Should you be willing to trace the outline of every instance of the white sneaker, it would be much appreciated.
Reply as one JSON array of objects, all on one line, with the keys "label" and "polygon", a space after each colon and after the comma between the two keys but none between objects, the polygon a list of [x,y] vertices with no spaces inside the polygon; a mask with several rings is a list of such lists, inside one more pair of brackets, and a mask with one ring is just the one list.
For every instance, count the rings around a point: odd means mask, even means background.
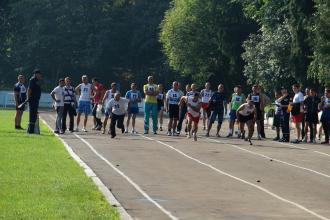
[{"label": "white sneaker", "polygon": [[261,135],[258,135],[257,138],[258,140],[262,140],[262,139]]},{"label": "white sneaker", "polygon": [[174,132],[173,131],[172,136],[179,136],[178,133]]},{"label": "white sneaker", "polygon": [[125,129],[124,133],[128,133],[128,129]]},{"label": "white sneaker", "polygon": [[191,134],[189,132],[187,135],[188,140],[189,139],[191,138]]},{"label": "white sneaker", "polygon": [[88,131],[84,128],[82,128],[82,132],[86,132]]},{"label": "white sneaker", "polygon": [[167,134],[167,136],[172,136],[172,135],[171,131],[168,131]]},{"label": "white sneaker", "polygon": [[78,127],[73,131],[78,132],[79,132],[79,128]]}]

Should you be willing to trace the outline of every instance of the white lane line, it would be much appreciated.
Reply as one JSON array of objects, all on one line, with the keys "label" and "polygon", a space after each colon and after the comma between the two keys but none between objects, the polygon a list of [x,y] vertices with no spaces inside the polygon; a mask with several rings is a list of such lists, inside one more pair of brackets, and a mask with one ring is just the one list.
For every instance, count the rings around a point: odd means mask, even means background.
[{"label": "white lane line", "polygon": [[330,175],[325,174],[312,169],[300,166],[284,161],[267,156],[266,155],[251,151],[233,144],[227,143],[222,142],[214,139],[208,138],[204,138],[214,142],[219,143],[226,145],[228,145],[232,147],[243,151],[254,155],[258,156],[284,164],[290,166],[307,171],[308,171],[315,174],[328,178],[330,178]]},{"label": "white lane line", "polygon": [[94,147],[88,142],[80,136],[76,134],[73,134],[89,147],[91,151],[107,164],[120,175],[125,179],[140,193],[150,202],[156,206],[158,208],[171,219],[173,220],[177,220],[178,218],[171,214],[171,212],[170,212],[164,208],[147,194],[146,192],[142,190],[140,186],[137,184],[131,179],[121,171],[104,157],[94,149]]},{"label": "white lane line", "polygon": [[185,157],[196,162],[201,165],[205,166],[221,174],[253,187],[283,202],[287,203],[300,209],[322,220],[330,220],[330,219],[319,214],[299,204],[284,198],[262,187],[247,181],[223,171],[211,165],[201,161],[193,157],[188,155],[176,148],[168,144],[158,140],[139,134],[142,137],[149,140],[154,141],[171,149],[175,151]]},{"label": "white lane line", "polygon": [[[109,204],[117,209],[122,220],[133,220],[133,219],[119,202],[105,185],[97,176],[91,168],[74,152],[71,146],[67,144],[67,142],[62,139],[58,134],[55,134],[60,140],[63,144],[70,155],[84,170],[85,173],[87,177],[91,178],[94,183],[98,188],[104,196]],[[49,124],[43,119],[40,116],[40,118],[43,122],[51,131],[53,130]],[[55,121],[55,118],[51,115],[48,116]]]},{"label": "white lane line", "polygon": [[282,145],[289,146],[293,148],[304,150],[309,150],[309,148],[305,148],[296,146],[291,144],[280,142],[275,142]]},{"label": "white lane line", "polygon": [[317,151],[313,151],[316,153],[326,156],[330,157],[330,154],[328,154],[323,152]]}]

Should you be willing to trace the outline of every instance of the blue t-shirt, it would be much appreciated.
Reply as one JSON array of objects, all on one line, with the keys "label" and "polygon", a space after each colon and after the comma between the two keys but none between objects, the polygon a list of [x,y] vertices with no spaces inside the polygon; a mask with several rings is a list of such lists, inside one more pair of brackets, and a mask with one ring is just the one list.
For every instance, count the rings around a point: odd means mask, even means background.
[{"label": "blue t-shirt", "polygon": [[17,96],[18,102],[19,104],[23,103],[26,100],[27,96],[26,89],[24,85],[25,84],[23,84],[19,82],[15,84],[14,87],[14,92],[17,92],[18,94],[18,98]]},{"label": "blue t-shirt", "polygon": [[323,102],[322,104],[324,108],[323,109],[321,119],[322,121],[326,119],[329,120],[330,120],[330,98],[326,98]]},{"label": "blue t-shirt", "polygon": [[141,95],[140,91],[136,90],[135,91],[131,90],[129,90],[128,92],[127,90],[127,94],[126,92],[125,98],[129,100],[129,102],[128,106],[131,108],[138,108],[138,100],[141,99]]}]

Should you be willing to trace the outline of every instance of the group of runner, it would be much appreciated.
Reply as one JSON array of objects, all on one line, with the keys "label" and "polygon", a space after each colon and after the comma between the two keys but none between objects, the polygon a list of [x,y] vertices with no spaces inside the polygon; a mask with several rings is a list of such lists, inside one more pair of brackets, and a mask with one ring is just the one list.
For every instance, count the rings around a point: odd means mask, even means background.
[{"label": "group of runner", "polygon": [[[220,138],[220,131],[224,118],[227,113],[227,106],[229,106],[229,125],[227,138],[235,135],[250,142],[254,132],[255,124],[257,128],[257,139],[265,138],[264,123],[264,110],[270,99],[263,92],[261,87],[253,84],[251,93],[245,96],[240,85],[235,86],[233,93],[228,98],[223,84],[219,84],[216,91],[212,91],[210,83],[206,83],[205,88],[198,92],[196,84],[186,85],[185,92],[181,90],[180,82],[174,81],[171,88],[166,91],[163,85],[154,83],[154,76],[148,76],[147,83],[143,86],[144,100],[144,134],[148,134],[151,129],[154,134],[164,130],[163,123],[164,112],[168,113],[167,136],[177,136],[181,134],[183,127],[188,138],[197,139],[198,125],[201,117],[206,136],[210,136],[213,123],[217,120],[216,136]],[[124,94],[119,91],[115,82],[111,83],[111,88],[107,90],[97,78],[93,78],[90,84],[87,75],[83,75],[80,84],[76,87],[72,87],[70,76],[59,80],[58,85],[50,94],[53,100],[57,114],[54,133],[64,134],[67,129],[71,132],[87,132],[87,127],[88,116],[92,113],[94,125],[93,130],[99,130],[104,134],[107,130],[108,119],[110,119],[109,133],[113,139],[116,135],[116,127],[120,129],[122,133],[128,133],[131,125],[131,133],[136,133],[135,120],[139,110],[139,104],[142,100],[142,94],[137,88],[136,82],[131,84],[131,89]],[[290,113],[292,117],[292,121],[295,125],[296,137],[293,143],[307,142],[307,131],[310,130],[310,143],[315,142],[317,130],[316,124],[319,123],[318,112],[322,111],[321,120],[325,136],[324,144],[329,143],[330,115],[330,89],[326,88],[323,98],[318,98],[315,89],[307,89],[305,96],[300,92],[300,84],[295,84],[291,87],[295,96],[291,96],[285,87],[275,92],[275,108],[274,125],[277,135],[273,140],[285,142],[290,142]],[[24,98],[24,83],[20,74],[14,90],[17,107]],[[15,121],[15,128],[20,129],[21,109],[17,108],[18,112]],[[239,124],[236,134],[234,130],[235,121]],[[66,122],[67,115],[69,115],[69,129]],[[152,128],[149,127],[150,115],[152,119]],[[83,125],[80,129],[82,115],[84,115]],[[74,119],[77,115],[76,126],[74,126]],[[127,120],[124,126],[124,119],[127,114]],[[244,132],[246,126],[248,131]],[[282,130],[282,137],[279,136]]]}]

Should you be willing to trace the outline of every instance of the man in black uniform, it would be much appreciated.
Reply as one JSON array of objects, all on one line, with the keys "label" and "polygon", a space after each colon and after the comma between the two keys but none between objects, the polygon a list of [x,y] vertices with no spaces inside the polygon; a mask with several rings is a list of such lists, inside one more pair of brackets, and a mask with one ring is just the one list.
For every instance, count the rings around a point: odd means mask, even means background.
[{"label": "man in black uniform", "polygon": [[290,120],[290,114],[287,110],[290,102],[290,96],[286,88],[284,87],[281,88],[281,93],[282,95],[279,100],[280,101],[280,105],[282,109],[282,112],[281,123],[283,137],[278,141],[282,142],[289,142],[290,138],[290,130],[289,126]]},{"label": "man in black uniform", "polygon": [[28,99],[27,99],[29,103],[29,123],[27,132],[30,134],[35,133],[35,124],[37,120],[37,116],[38,112],[39,102],[41,95],[41,88],[39,84],[42,77],[41,72],[39,69],[35,70],[33,75],[29,81],[28,90]]},{"label": "man in black uniform", "polygon": [[252,89],[252,93],[249,94],[247,98],[247,100],[251,100],[253,102],[256,109],[256,117],[255,122],[257,125],[258,137],[257,135],[258,140],[261,140],[261,121],[263,118],[261,109],[263,109],[264,104],[264,100],[263,96],[260,95],[260,90],[259,85],[253,85]]}]

